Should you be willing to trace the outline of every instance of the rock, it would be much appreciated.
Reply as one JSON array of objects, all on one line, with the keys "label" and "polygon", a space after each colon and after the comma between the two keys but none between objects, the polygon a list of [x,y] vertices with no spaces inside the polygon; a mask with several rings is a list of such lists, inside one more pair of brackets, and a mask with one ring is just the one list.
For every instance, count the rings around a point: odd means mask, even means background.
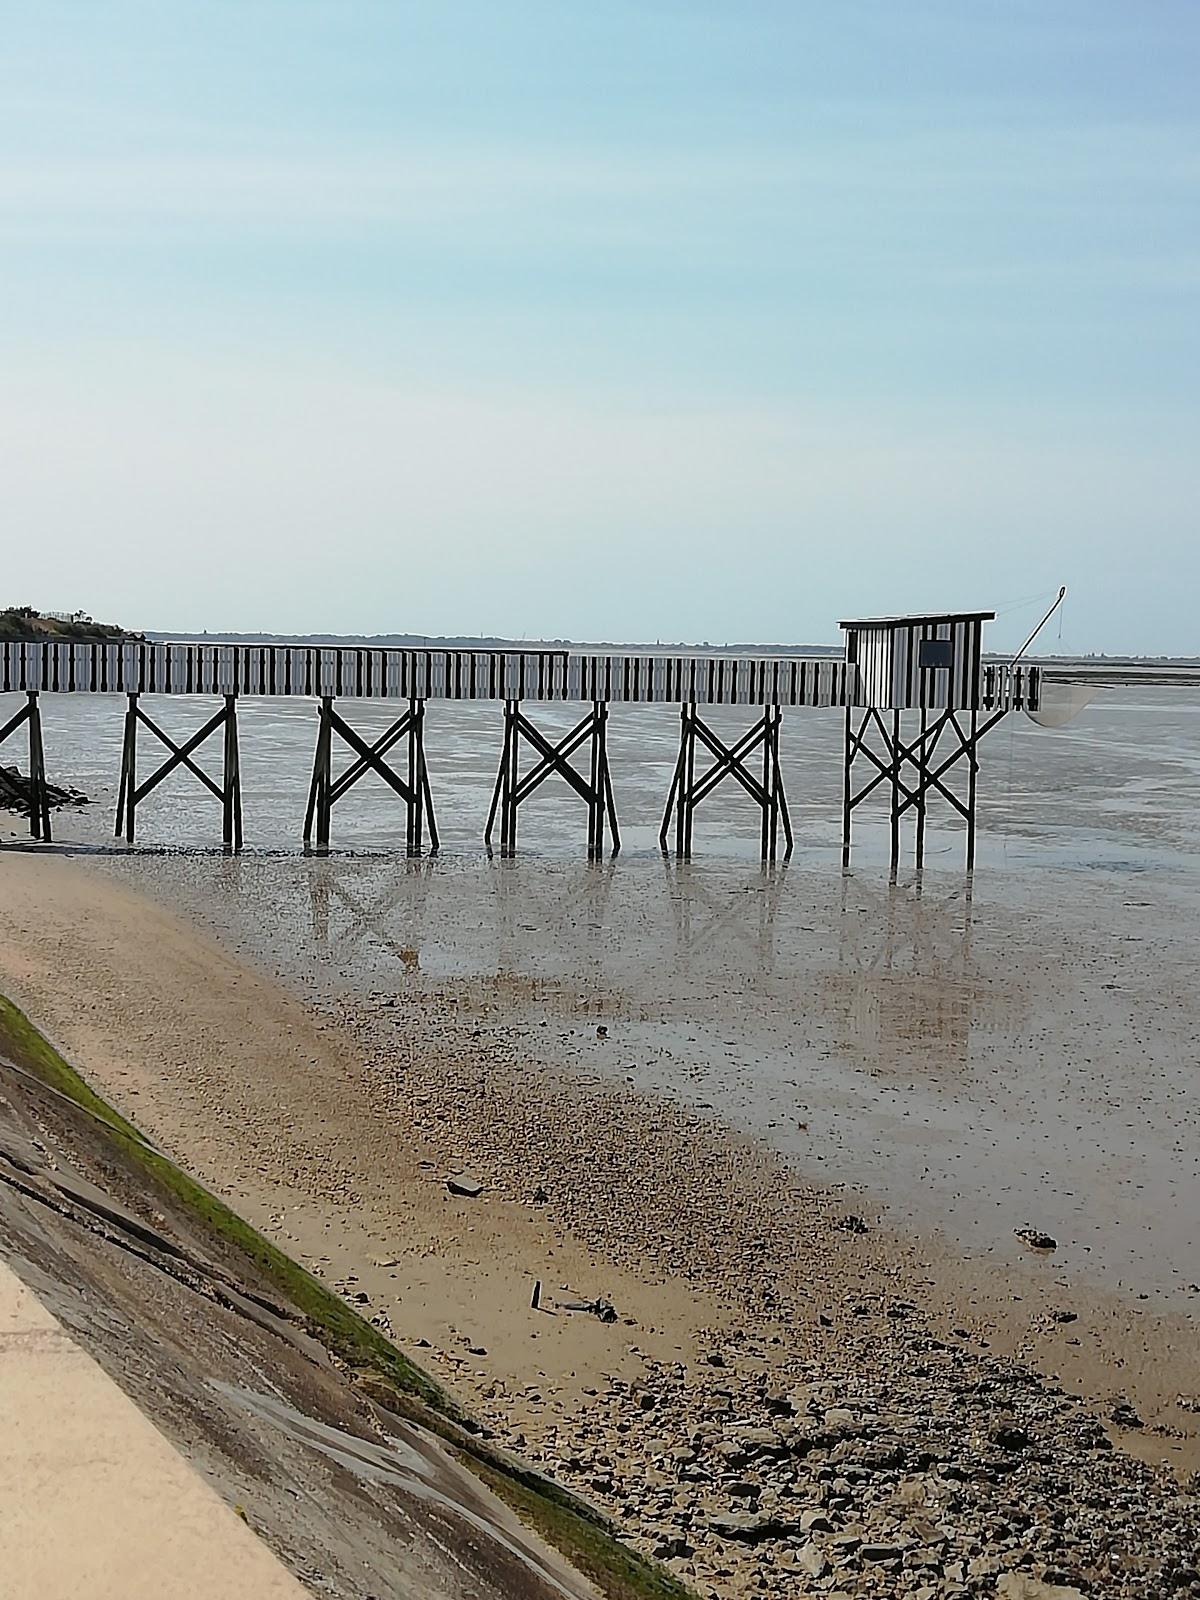
[{"label": "rock", "polygon": [[[28,815],[32,804],[32,793],[31,780],[16,767],[0,766],[0,807]],[[45,800],[49,809],[56,810],[66,806],[83,806],[91,803],[88,797],[79,791],[46,783],[44,787]]]},{"label": "rock", "polygon": [[722,1538],[753,1544],[786,1537],[793,1531],[791,1526],[772,1514],[761,1512],[728,1512],[710,1516],[708,1524],[710,1530]]},{"label": "rock", "polygon": [[1122,1400],[1115,1404],[1110,1413],[1111,1420],[1119,1426],[1132,1429],[1141,1429],[1144,1425],[1143,1420],[1135,1409],[1128,1401]]},{"label": "rock", "polygon": [[882,1562],[899,1559],[903,1552],[902,1547],[897,1543],[865,1542],[860,1546],[859,1553],[863,1559],[876,1562]]},{"label": "rock", "polygon": [[758,1499],[762,1492],[762,1486],[749,1480],[735,1478],[730,1481],[723,1481],[722,1486],[729,1495],[741,1499]]},{"label": "rock", "polygon": [[1071,1310],[1065,1309],[1058,1309],[1051,1312],[1052,1319],[1055,1323],[1068,1324],[1077,1320],[1077,1313]]},{"label": "rock", "polygon": [[1009,1572],[1001,1575],[998,1579],[995,1592],[998,1600],[1086,1600],[1083,1592],[1075,1587],[1050,1584],[1020,1573]]},{"label": "rock", "polygon": [[833,1523],[825,1512],[819,1509],[809,1509],[800,1514],[799,1524],[801,1531],[806,1534],[817,1533],[833,1533]]},{"label": "rock", "polygon": [[855,1214],[848,1214],[833,1224],[836,1229],[857,1235],[865,1234],[869,1231],[868,1225],[863,1218]]},{"label": "rock", "polygon": [[756,1454],[782,1455],[788,1453],[785,1441],[775,1430],[766,1427],[749,1425],[736,1425],[725,1430],[725,1442],[741,1449],[751,1455]]},{"label": "rock", "polygon": [[680,1535],[662,1537],[656,1545],[654,1551],[655,1557],[660,1560],[667,1560],[691,1557],[694,1553],[693,1547]]},{"label": "rock", "polygon": [[826,1576],[831,1569],[830,1563],[822,1550],[814,1543],[810,1541],[796,1553],[795,1564],[808,1575],[814,1579],[818,1580]]},{"label": "rock", "polygon": [[468,1198],[478,1198],[484,1190],[484,1185],[480,1182],[464,1175],[447,1177],[446,1182],[447,1188],[452,1195]]},{"label": "rock", "polygon": [[1022,1428],[1011,1422],[1005,1421],[994,1426],[989,1430],[988,1439],[996,1446],[1010,1452],[1020,1451],[1028,1448],[1032,1441],[1028,1433]]},{"label": "rock", "polygon": [[1015,1236],[1032,1249],[1052,1251],[1057,1248],[1057,1242],[1054,1237],[1043,1231],[1029,1227],[1014,1230]]}]

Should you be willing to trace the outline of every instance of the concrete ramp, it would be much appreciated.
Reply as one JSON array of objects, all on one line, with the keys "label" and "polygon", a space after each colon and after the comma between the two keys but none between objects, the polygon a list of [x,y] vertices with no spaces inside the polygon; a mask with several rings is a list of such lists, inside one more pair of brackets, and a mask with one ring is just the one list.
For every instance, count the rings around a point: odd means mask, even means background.
[{"label": "concrete ramp", "polygon": [[8,1600],[159,1600],[176,1594],[198,1600],[305,1600],[306,1591],[228,1505],[215,1493],[25,1285],[0,1260],[0,1571]]}]

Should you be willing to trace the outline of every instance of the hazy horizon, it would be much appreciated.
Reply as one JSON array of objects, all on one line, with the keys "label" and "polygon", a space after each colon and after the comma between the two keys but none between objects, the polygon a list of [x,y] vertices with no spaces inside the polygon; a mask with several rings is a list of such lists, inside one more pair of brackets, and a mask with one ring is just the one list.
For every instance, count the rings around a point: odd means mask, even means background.
[{"label": "hazy horizon", "polygon": [[48,4],[10,10],[0,76],[4,480],[5,602],[90,612],[139,630],[167,618],[185,631],[381,633],[426,628],[431,635],[830,642],[843,615],[995,608],[989,648],[1015,649],[1062,582],[1071,590],[1053,646],[1077,653],[1194,654],[1200,462],[1199,11],[1179,0],[1138,8],[1103,0],[812,4],[537,0],[512,12],[466,0],[440,7],[314,1]]}]

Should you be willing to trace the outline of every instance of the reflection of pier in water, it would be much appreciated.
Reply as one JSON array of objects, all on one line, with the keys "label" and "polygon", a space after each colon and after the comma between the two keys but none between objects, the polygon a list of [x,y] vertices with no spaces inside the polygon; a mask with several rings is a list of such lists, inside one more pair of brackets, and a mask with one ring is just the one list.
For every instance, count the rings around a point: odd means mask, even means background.
[{"label": "reflection of pier in water", "polygon": [[1012,1027],[1024,1013],[1026,1005],[995,970],[982,971],[972,957],[973,911],[970,887],[931,893],[919,875],[910,888],[894,884],[880,891],[853,877],[844,879],[839,924],[839,970],[824,979],[826,1009],[835,1021],[834,1046],[844,1053],[887,1061],[904,1059],[935,1066],[967,1063],[972,1032]]},{"label": "reflection of pier in water", "polygon": [[[357,946],[369,941],[377,952],[392,957],[405,972],[420,971],[430,893],[439,865],[433,858],[413,858],[398,863],[390,857],[384,871],[333,857],[312,857],[307,864],[312,936],[318,948],[329,957],[348,960]],[[551,945],[566,942],[582,922],[591,936],[585,941],[569,939],[573,962],[579,952],[597,970],[602,957],[598,941],[608,922],[608,903],[616,862],[592,862],[565,887],[557,878],[555,894],[537,892],[530,876],[518,877],[515,863],[499,862],[479,868],[492,892],[484,901],[494,907],[488,940],[496,973],[515,976],[530,954],[530,932],[549,937]],[[373,886],[381,875],[382,891]]]},{"label": "reflection of pier in water", "polygon": [[[348,882],[348,863],[328,858],[315,858],[307,865],[312,931],[318,949],[331,957],[348,954],[367,937],[374,941],[378,949],[394,957],[406,972],[419,969],[419,936],[413,928],[399,940],[388,931],[387,920],[402,903],[412,923],[422,923],[433,860],[413,858],[400,863],[402,870],[388,877],[382,894],[369,901]],[[346,914],[335,933],[333,925],[335,910]]]},{"label": "reflection of pier in water", "polygon": [[[545,950],[547,938],[552,947],[569,951],[573,973],[582,970],[598,980],[603,972],[604,934],[610,923],[609,912],[616,862],[595,860],[573,872],[556,872],[551,880],[554,893],[544,892],[515,862],[498,862],[492,870],[497,972],[515,981],[523,968],[530,966],[530,934],[538,934],[536,962],[540,970],[554,967]],[[581,924],[588,935],[581,941],[577,936]]]},{"label": "reflection of pier in water", "polygon": [[[614,904],[620,866],[612,860],[552,870],[548,879],[509,860],[480,864],[480,916],[471,933],[481,939],[470,960],[479,968],[519,984],[534,965],[544,975],[562,967],[561,980],[580,985],[609,986],[608,963],[622,954],[625,928]],[[313,941],[325,956],[348,964],[364,942],[407,972],[422,970],[422,948],[430,938],[444,942],[450,926],[435,905],[443,866],[430,857],[381,864],[314,855],[305,864]],[[693,970],[708,950],[723,967],[732,942],[749,955],[748,969],[760,979],[775,972],[776,932],[787,874],[786,866],[757,865],[735,882],[726,874],[711,880],[684,863],[664,862],[667,887],[666,906],[659,909],[661,933],[652,943],[663,959]]]},{"label": "reflection of pier in water", "polygon": [[776,925],[788,866],[765,862],[751,873],[745,882],[732,890],[726,877],[717,884],[705,881],[687,862],[663,861],[668,885],[668,900],[673,918],[677,962],[695,967],[695,957],[710,947],[720,951],[727,940],[734,939],[744,944],[754,956],[753,968],[760,979],[774,971]]}]

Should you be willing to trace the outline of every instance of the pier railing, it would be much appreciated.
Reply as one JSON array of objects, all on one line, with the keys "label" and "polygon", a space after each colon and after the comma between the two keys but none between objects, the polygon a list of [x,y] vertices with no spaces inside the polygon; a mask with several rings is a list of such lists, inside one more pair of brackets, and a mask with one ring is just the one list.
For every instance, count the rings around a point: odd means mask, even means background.
[{"label": "pier railing", "polygon": [[[469,650],[336,646],[295,646],[263,643],[6,641],[0,645],[0,692],[107,693],[426,699],[458,699],[800,706],[821,707],[861,704],[858,667],[833,657],[623,652],[595,653],[560,650]],[[992,664],[982,667],[980,708],[1036,709],[1039,675],[1037,666]]]},{"label": "pier railing", "polygon": [[0,691],[20,691],[372,698],[517,700],[820,706],[846,705],[856,682],[856,668],[836,658],[668,654],[628,652],[591,653],[562,650],[468,650],[184,642],[57,643],[46,641],[0,644]]}]

